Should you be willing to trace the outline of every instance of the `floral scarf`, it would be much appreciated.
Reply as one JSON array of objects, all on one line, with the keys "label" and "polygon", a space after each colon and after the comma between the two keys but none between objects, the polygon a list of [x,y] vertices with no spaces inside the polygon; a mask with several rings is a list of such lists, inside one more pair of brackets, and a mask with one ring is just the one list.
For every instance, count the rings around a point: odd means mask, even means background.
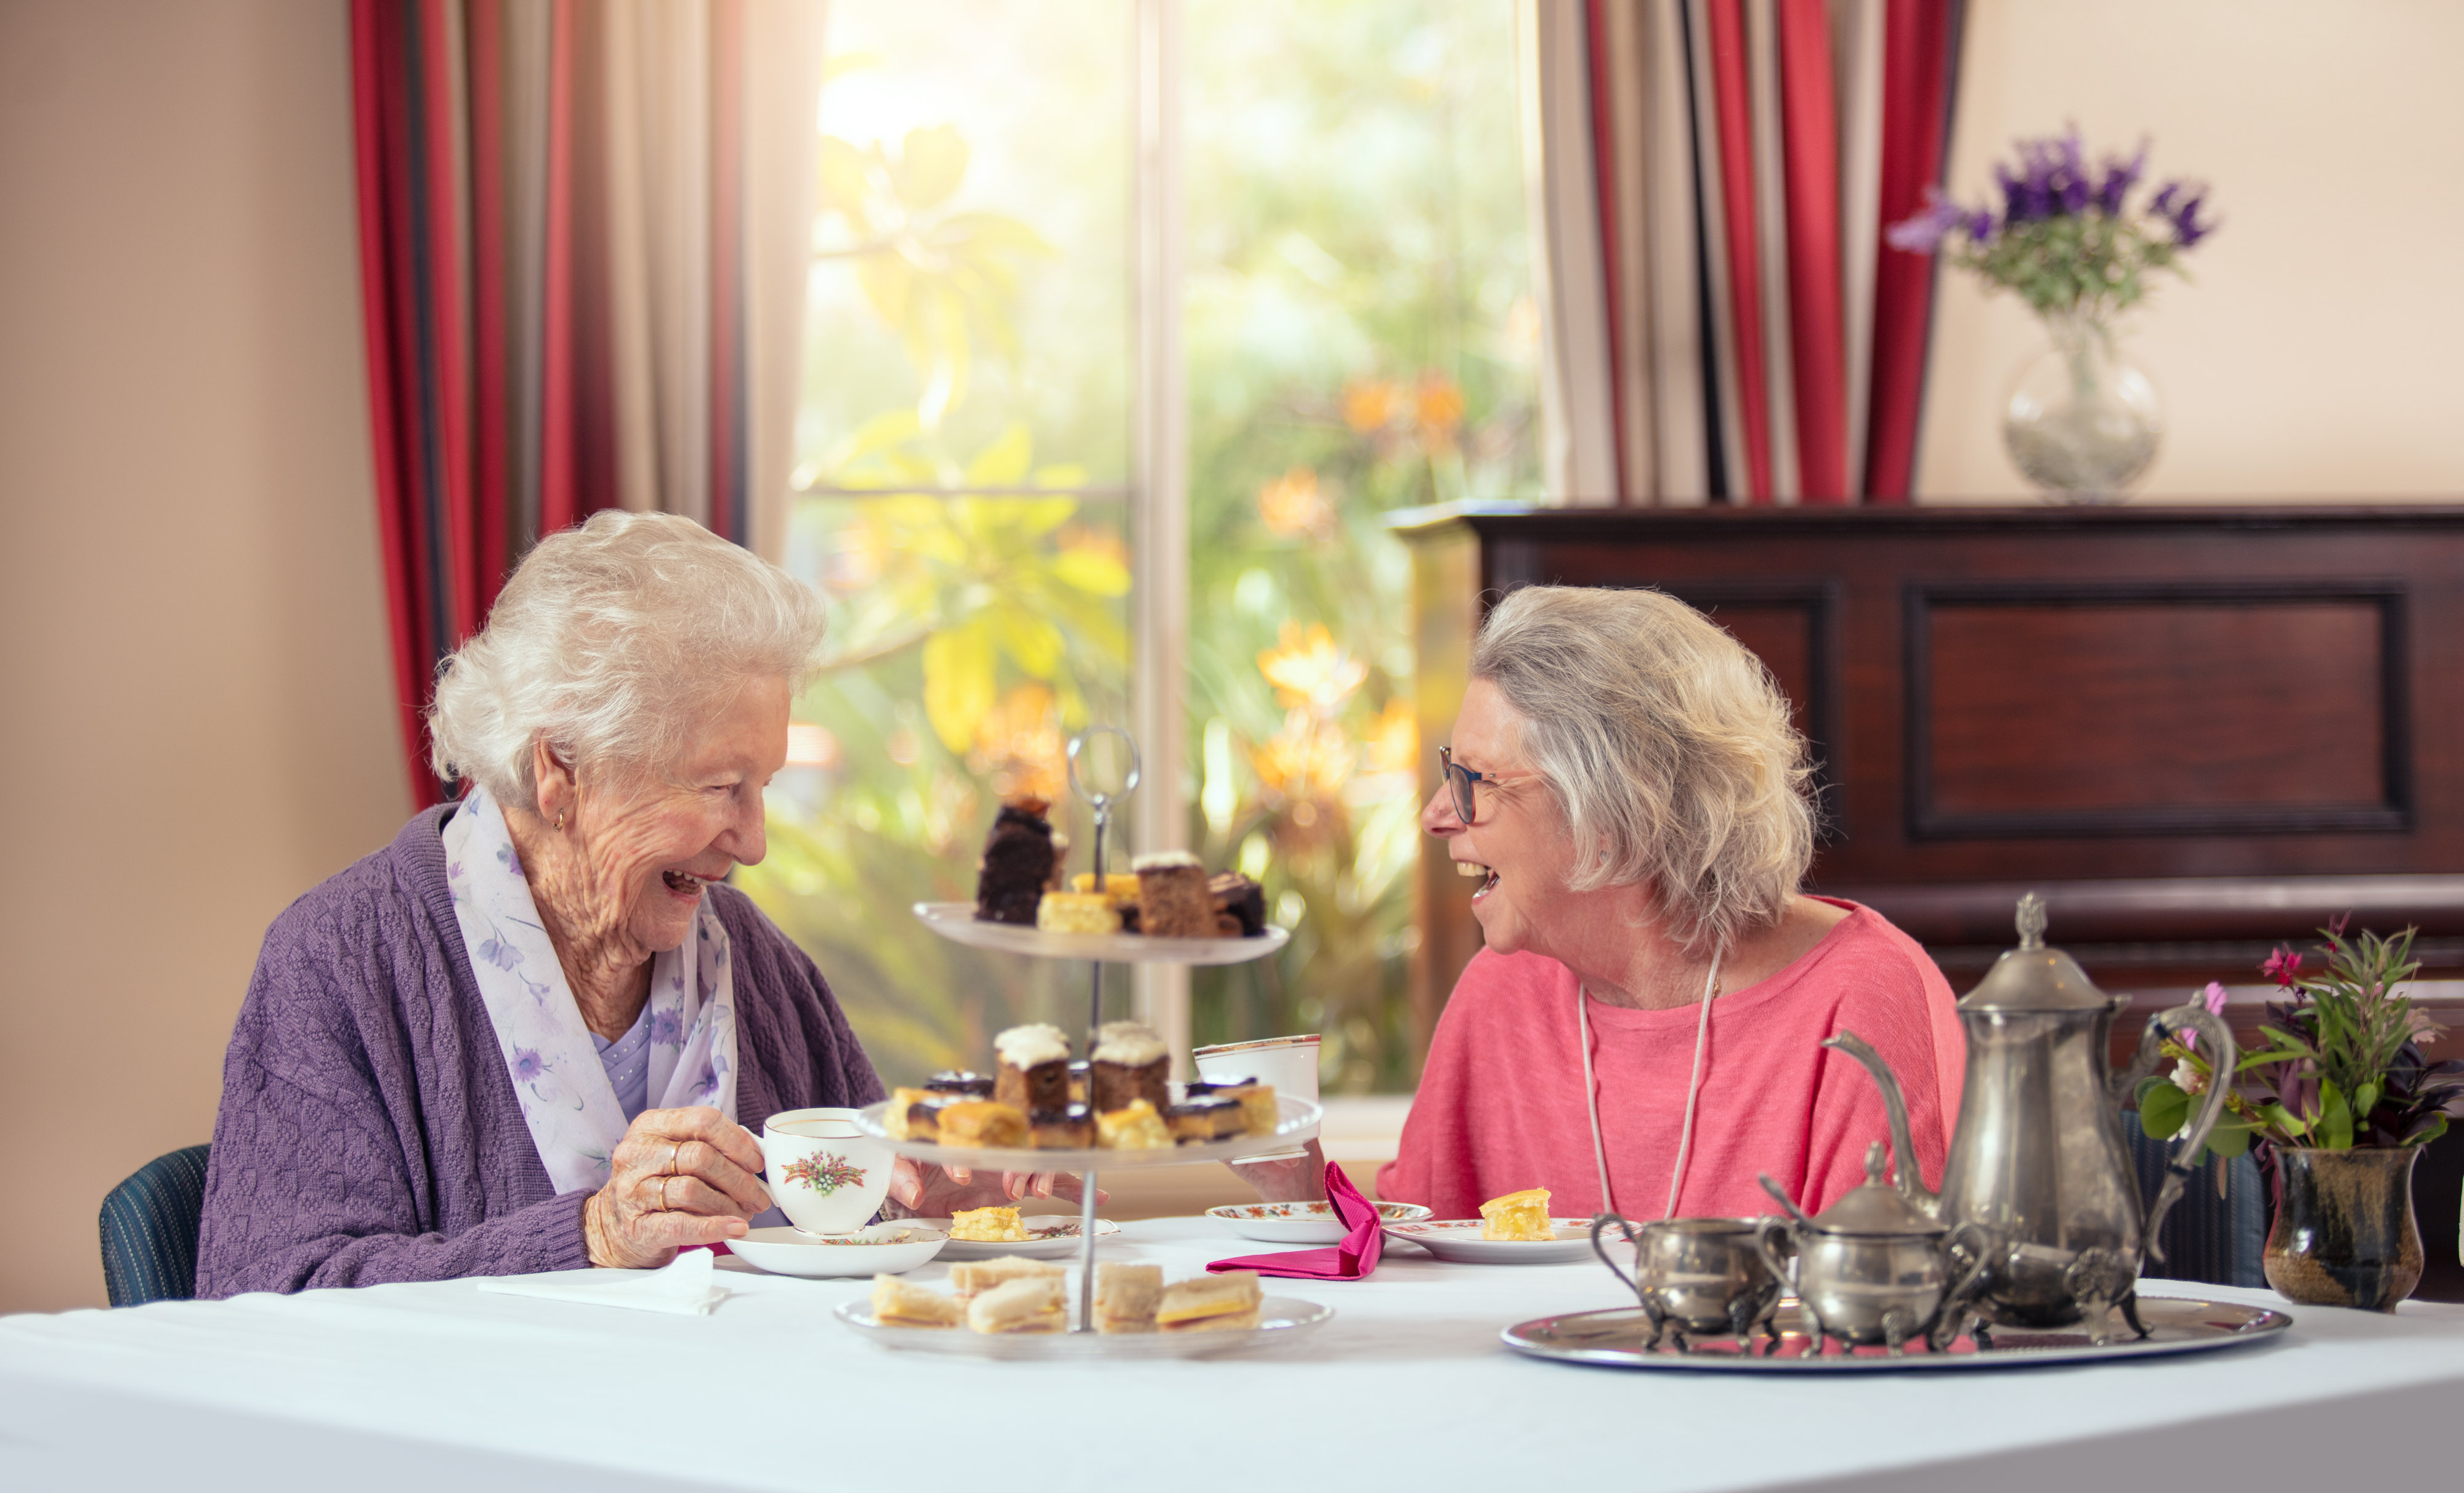
[{"label": "floral scarf", "polygon": [[[441,832],[451,894],[476,984],[494,1025],[523,1116],[557,1192],[599,1189],[609,1177],[611,1153],[627,1129],[627,1121],[537,911],[500,808],[484,788],[474,786]],[[708,1105],[735,1120],[737,1040],[728,936],[706,895],[697,909],[690,946],[654,955],[649,1014],[650,1047],[649,1087],[654,1109]]]}]

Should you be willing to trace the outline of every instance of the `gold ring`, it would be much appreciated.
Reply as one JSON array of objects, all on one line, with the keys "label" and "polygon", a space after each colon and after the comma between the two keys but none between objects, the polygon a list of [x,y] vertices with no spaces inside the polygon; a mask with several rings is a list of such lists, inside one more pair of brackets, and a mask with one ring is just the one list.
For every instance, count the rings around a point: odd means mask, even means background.
[{"label": "gold ring", "polygon": [[670,1164],[663,1175],[678,1175],[678,1159],[680,1153],[681,1142],[671,1142]]},{"label": "gold ring", "polygon": [[674,1179],[671,1175],[661,1177],[660,1197],[660,1205],[661,1211],[671,1211],[668,1197],[669,1184]]}]

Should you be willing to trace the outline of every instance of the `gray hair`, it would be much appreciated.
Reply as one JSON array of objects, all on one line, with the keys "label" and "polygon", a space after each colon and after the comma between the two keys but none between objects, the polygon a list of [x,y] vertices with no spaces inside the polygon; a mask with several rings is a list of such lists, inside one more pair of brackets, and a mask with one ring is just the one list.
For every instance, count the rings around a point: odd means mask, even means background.
[{"label": "gray hair", "polygon": [[1650,886],[1671,935],[1695,955],[1733,944],[1743,932],[1775,926],[1811,865],[1816,823],[1806,787],[1812,769],[1785,696],[1762,662],[1703,614],[1659,591],[1532,585],[1511,592],[1490,612],[1476,641],[1470,675],[1490,682],[1518,715],[1516,745],[1529,766],[1545,778],[1577,845],[1598,850],[1568,882],[1574,891],[1633,883]]},{"label": "gray hair", "polygon": [[433,766],[442,779],[473,779],[505,805],[537,809],[532,743],[541,738],[577,771],[662,772],[678,758],[698,726],[754,678],[782,677],[799,690],[816,664],[825,623],[824,604],[812,590],[779,568],[679,516],[609,510],[539,541],[506,582],[484,626],[444,664],[428,716]]}]

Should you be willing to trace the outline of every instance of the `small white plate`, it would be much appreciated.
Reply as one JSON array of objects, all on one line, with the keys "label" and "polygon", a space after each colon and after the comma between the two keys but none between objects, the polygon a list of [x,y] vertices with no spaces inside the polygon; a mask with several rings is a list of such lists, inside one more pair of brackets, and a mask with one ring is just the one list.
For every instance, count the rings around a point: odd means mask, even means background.
[{"label": "small white plate", "polygon": [[945,1219],[936,1223],[906,1220],[876,1224],[845,1235],[816,1236],[784,1225],[752,1229],[744,1239],[729,1241],[730,1252],[765,1272],[806,1278],[867,1277],[879,1273],[898,1274],[919,1267],[942,1252],[947,1241]]},{"label": "small white plate", "polygon": [[[1330,1201],[1311,1200],[1216,1206],[1207,1210],[1207,1216],[1224,1224],[1239,1237],[1272,1243],[1339,1243],[1349,1235]],[[1431,1210],[1424,1206],[1397,1202],[1374,1203],[1383,1224],[1391,1225],[1422,1221],[1431,1218]]]},{"label": "small white plate", "polygon": [[1550,1241],[1490,1241],[1481,1238],[1484,1223],[1478,1219],[1388,1224],[1383,1231],[1388,1238],[1420,1245],[1442,1262],[1466,1263],[1498,1264],[1560,1263],[1591,1258],[1590,1219],[1551,1219],[1555,1238]]},{"label": "small white plate", "polygon": [[1261,1322],[1257,1328],[1193,1332],[1123,1334],[1078,1332],[980,1334],[962,1328],[936,1328],[881,1325],[873,1316],[869,1300],[848,1300],[834,1307],[835,1316],[867,1338],[887,1348],[1003,1359],[1142,1359],[1199,1356],[1258,1350],[1296,1339],[1332,1317],[1332,1308],[1298,1299],[1267,1295],[1261,1302]]},{"label": "small white plate", "polygon": [[[1071,1256],[1078,1253],[1080,1219],[1077,1215],[1023,1216],[1021,1221],[1031,1237],[1025,1241],[1001,1242],[949,1239],[938,1257],[947,1261],[979,1260],[1005,1257],[1041,1259]],[[1096,1237],[1100,1241],[1120,1233],[1119,1225],[1110,1219],[1096,1219]],[[946,1234],[954,1224],[950,1219],[923,1219],[911,1221]]]}]

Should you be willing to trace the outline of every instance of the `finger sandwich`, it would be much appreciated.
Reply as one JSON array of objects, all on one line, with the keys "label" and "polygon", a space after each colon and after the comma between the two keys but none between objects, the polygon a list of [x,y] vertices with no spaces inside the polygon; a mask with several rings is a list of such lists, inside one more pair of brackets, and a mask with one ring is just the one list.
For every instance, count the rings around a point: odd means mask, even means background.
[{"label": "finger sandwich", "polygon": [[1162,1293],[1155,1315],[1156,1328],[1165,1333],[1255,1328],[1259,1324],[1263,1296],[1256,1271],[1240,1270],[1176,1283]]},{"label": "finger sandwich", "polygon": [[1153,1263],[1109,1262],[1099,1265],[1094,1302],[1095,1326],[1103,1333],[1155,1333],[1155,1317],[1163,1287],[1161,1267]]},{"label": "finger sandwich", "polygon": [[870,1302],[875,1319],[883,1325],[916,1328],[956,1328],[965,1323],[965,1304],[891,1275],[876,1274],[872,1284]]},{"label": "finger sandwich", "polygon": [[1017,1278],[975,1296],[967,1306],[967,1326],[974,1331],[986,1334],[1059,1332],[1066,1329],[1065,1281],[1057,1276]]},{"label": "finger sandwich", "polygon": [[961,1299],[970,1299],[1009,1282],[1022,1279],[1043,1279],[1066,1281],[1066,1268],[1063,1264],[1012,1256],[985,1260],[953,1262],[949,1267],[949,1284],[954,1293]]}]

